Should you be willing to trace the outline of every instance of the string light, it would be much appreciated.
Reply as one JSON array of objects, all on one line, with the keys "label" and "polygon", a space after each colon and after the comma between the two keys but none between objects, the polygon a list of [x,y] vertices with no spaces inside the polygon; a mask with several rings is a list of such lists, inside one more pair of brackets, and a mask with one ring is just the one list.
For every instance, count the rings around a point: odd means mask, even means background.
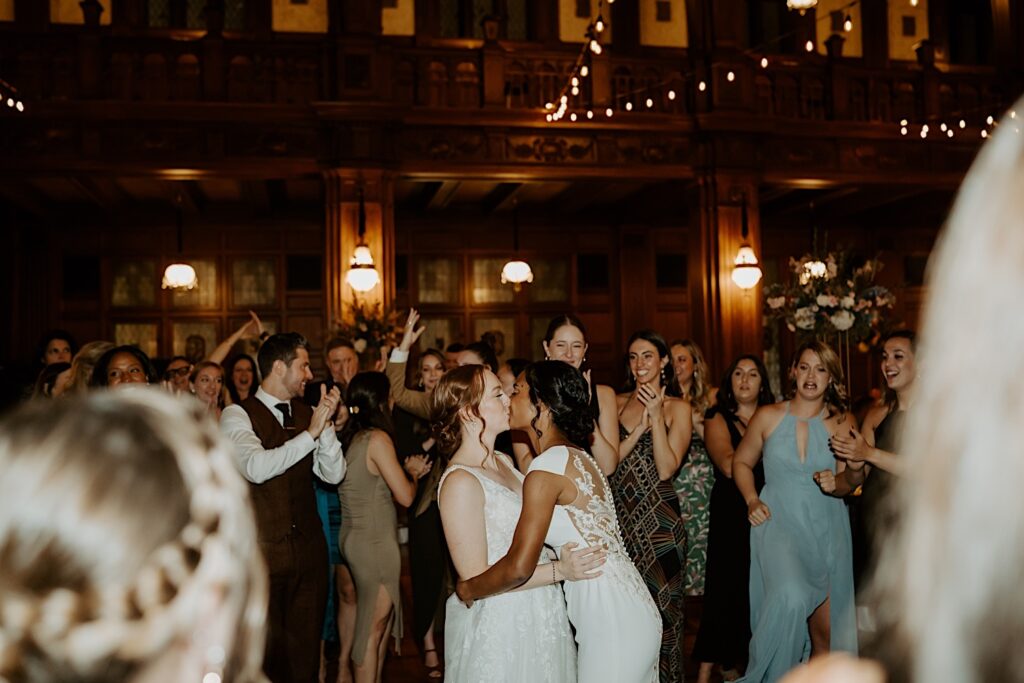
[{"label": "string light", "polygon": [[25,112],[25,106],[16,88],[0,78],[0,105],[6,104],[8,108],[17,110],[19,112]]},{"label": "string light", "polygon": [[805,48],[807,52],[812,52],[814,49],[814,44],[812,40],[808,40],[805,45]]},{"label": "string light", "polygon": [[959,121],[959,125],[960,129],[965,129],[966,127],[966,122],[963,118]]},{"label": "string light", "polygon": [[668,96],[669,100],[675,100],[676,98],[676,94],[675,90],[669,90],[668,92]]},{"label": "string light", "polygon": [[593,119],[593,112],[592,110],[588,110],[586,114],[588,120]]},{"label": "string light", "polygon": [[633,107],[632,103],[631,102],[627,102],[625,105],[626,112],[627,111],[632,111]]},{"label": "string light", "polygon": [[762,68],[767,68],[769,63],[767,57],[762,57],[761,61],[760,62]]},{"label": "string light", "polygon": [[580,71],[580,75],[583,77],[587,77],[589,74],[589,67],[585,64],[581,66]]},{"label": "string light", "polygon": [[852,31],[853,27],[853,23],[851,15],[847,14],[844,23],[843,28],[844,26],[844,31],[848,33]]},{"label": "string light", "polygon": [[908,132],[908,130],[906,126],[904,126],[900,128],[901,135],[906,136]]},{"label": "string light", "polygon": [[727,73],[727,79],[730,83],[731,82],[735,81],[735,74],[732,70]]},{"label": "string light", "polygon": [[994,123],[994,119],[991,115],[987,117],[986,122],[988,125],[992,125]]},{"label": "string light", "polygon": [[647,98],[645,103],[648,109],[653,107],[653,99],[649,98]]},{"label": "string light", "polygon": [[606,117],[611,118],[613,115],[613,109],[609,107],[605,111]]},{"label": "string light", "polygon": [[706,84],[704,80],[700,81],[698,85],[698,90],[703,93],[706,89]]},{"label": "string light", "polygon": [[981,136],[984,140],[985,139],[988,137],[988,131],[983,129],[981,132]]},{"label": "string light", "polygon": [[602,17],[600,15],[594,25],[595,30],[599,33],[604,31],[605,25]]},{"label": "string light", "polygon": [[947,126],[944,122],[940,125],[940,129],[942,132],[946,132],[947,130]]}]

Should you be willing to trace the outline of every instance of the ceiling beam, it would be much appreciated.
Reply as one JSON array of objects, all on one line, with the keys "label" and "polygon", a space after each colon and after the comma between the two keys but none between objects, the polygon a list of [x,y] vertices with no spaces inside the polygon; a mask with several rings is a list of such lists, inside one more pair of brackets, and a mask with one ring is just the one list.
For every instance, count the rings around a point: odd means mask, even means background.
[{"label": "ceiling beam", "polygon": [[481,207],[484,214],[492,214],[497,211],[511,209],[518,194],[524,186],[524,183],[506,182],[501,182],[481,201]]},{"label": "ceiling beam", "polygon": [[433,210],[443,209],[447,207],[457,192],[462,183],[460,180],[448,180],[442,182],[441,186],[429,201],[427,208]]}]

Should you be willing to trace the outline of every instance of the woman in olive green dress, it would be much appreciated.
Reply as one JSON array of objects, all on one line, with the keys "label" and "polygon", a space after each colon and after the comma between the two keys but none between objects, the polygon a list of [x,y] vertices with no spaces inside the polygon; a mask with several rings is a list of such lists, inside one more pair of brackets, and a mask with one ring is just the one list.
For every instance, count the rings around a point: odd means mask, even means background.
[{"label": "woman in olive green dress", "polygon": [[416,493],[418,480],[431,470],[425,456],[411,456],[400,466],[395,451],[389,401],[389,381],[383,373],[368,372],[356,375],[349,384],[345,402],[350,412],[341,437],[348,468],[339,490],[342,512],[340,539],[341,552],[351,572],[357,593],[357,608],[355,638],[352,654],[356,683],[379,683],[390,632],[400,644],[403,627],[399,584],[401,569],[395,502],[408,508]]}]

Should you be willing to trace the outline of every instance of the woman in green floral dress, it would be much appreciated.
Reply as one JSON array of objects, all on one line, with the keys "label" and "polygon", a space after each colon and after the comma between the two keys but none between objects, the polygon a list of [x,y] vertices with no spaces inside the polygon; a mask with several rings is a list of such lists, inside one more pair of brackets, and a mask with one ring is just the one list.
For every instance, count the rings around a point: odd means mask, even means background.
[{"label": "woman in green floral dress", "polygon": [[687,596],[703,595],[709,523],[709,505],[711,490],[714,483],[714,468],[703,440],[703,419],[705,411],[712,402],[712,389],[708,383],[709,372],[700,349],[692,340],[672,341],[670,351],[680,396],[690,402],[692,410],[693,430],[689,448],[681,467],[673,481],[673,485],[678,495],[686,535],[684,589]]}]

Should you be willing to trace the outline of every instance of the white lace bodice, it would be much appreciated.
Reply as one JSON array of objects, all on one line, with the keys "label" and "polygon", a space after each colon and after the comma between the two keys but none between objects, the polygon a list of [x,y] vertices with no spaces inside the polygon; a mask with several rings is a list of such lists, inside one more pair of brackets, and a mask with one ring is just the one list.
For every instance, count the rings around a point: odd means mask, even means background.
[{"label": "white lace bodice", "polygon": [[550,546],[557,548],[572,541],[581,547],[601,545],[607,549],[607,561],[602,571],[645,604],[649,603],[652,610],[657,612],[649,593],[627,552],[621,534],[610,488],[607,481],[592,457],[580,449],[557,446],[548,449],[534,459],[529,472],[540,470],[565,476],[576,485],[577,497],[570,505],[557,505],[545,542]]},{"label": "white lace bodice", "polygon": [[[487,564],[492,565],[506,555],[510,547],[522,508],[522,491],[513,491],[485,474],[481,468],[452,463],[444,473],[438,485],[439,495],[446,479],[454,470],[464,470],[476,478],[484,491],[484,515],[487,545]],[[515,469],[508,457],[499,453],[494,457],[499,457],[512,471],[521,484],[524,478],[520,472]],[[541,558],[545,556],[542,550]]]}]

